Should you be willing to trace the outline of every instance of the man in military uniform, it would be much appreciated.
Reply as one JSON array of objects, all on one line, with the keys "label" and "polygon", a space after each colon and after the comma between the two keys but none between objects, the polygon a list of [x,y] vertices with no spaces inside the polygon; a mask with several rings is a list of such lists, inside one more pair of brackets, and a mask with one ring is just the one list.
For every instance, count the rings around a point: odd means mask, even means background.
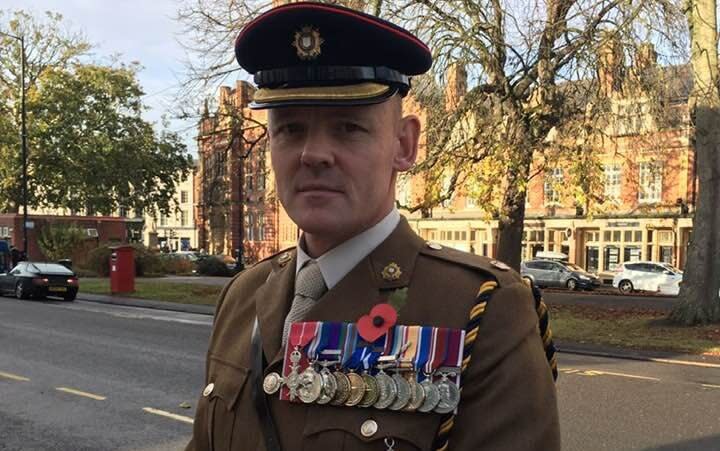
[{"label": "man in military uniform", "polygon": [[[226,286],[219,300],[206,366],[206,386],[198,403],[193,438],[187,450],[435,450],[556,450],[560,448],[557,406],[552,372],[546,356],[538,329],[538,317],[532,293],[517,274],[502,263],[426,242],[416,235],[394,207],[396,175],[413,167],[421,129],[417,117],[402,115],[401,99],[410,89],[409,77],[429,70],[432,56],[422,41],[400,27],[374,17],[340,7],[310,3],[293,3],[270,10],[246,26],[236,40],[236,56],[241,66],[254,76],[257,87],[253,107],[269,109],[269,141],[279,197],[287,212],[303,232],[295,249],[284,251],[240,273]],[[302,321],[353,323],[400,289],[406,298],[398,312],[398,324],[466,330],[461,394],[454,414],[290,402],[264,393],[281,375],[290,324]],[[449,396],[447,385],[440,395]]]}]

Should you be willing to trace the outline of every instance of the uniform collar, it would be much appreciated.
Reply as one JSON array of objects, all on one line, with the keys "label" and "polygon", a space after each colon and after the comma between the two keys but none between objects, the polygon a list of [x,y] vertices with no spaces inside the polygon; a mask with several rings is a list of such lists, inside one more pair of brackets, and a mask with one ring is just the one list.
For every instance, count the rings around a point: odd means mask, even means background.
[{"label": "uniform collar", "polygon": [[[374,226],[335,247],[316,259],[328,289],[332,288],[341,280],[361,261],[383,242],[395,229],[400,221],[400,215],[397,209],[393,208],[390,213]],[[303,249],[303,237],[298,240],[295,274],[300,270],[305,263],[311,259]]]}]

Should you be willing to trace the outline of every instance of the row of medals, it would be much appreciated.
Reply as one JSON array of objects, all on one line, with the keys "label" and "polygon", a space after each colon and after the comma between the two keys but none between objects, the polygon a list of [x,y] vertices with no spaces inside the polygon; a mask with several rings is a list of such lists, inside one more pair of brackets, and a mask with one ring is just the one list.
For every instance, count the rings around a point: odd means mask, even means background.
[{"label": "row of medals", "polygon": [[[314,403],[322,405],[369,407],[399,411],[447,413],[454,411],[459,404],[460,392],[456,384],[447,377],[455,374],[456,369],[442,368],[437,372],[441,377],[434,382],[431,376],[418,383],[413,368],[394,363],[378,365],[378,374],[372,375],[366,371],[360,374],[351,370],[345,373],[337,369],[338,361],[315,362],[299,373],[300,352],[296,350],[291,353],[290,358],[291,363],[290,372],[285,378],[274,372],[264,377],[263,388],[267,395],[274,394],[284,386],[288,388],[291,402],[297,399],[308,404]],[[322,367],[321,371],[316,371],[315,364]],[[390,375],[383,370],[393,368]],[[336,367],[331,371],[330,366]]]}]

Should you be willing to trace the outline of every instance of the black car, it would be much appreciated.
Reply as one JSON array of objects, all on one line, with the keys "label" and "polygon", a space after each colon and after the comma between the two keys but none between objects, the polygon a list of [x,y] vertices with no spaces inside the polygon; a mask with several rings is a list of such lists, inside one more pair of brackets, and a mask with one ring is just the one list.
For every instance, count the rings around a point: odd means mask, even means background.
[{"label": "black car", "polygon": [[0,273],[0,294],[13,294],[20,299],[26,299],[32,297],[41,299],[49,296],[60,297],[67,301],[73,301],[77,294],[79,286],[78,279],[73,271],[62,265],[55,263],[33,262],[19,262],[9,273]]}]

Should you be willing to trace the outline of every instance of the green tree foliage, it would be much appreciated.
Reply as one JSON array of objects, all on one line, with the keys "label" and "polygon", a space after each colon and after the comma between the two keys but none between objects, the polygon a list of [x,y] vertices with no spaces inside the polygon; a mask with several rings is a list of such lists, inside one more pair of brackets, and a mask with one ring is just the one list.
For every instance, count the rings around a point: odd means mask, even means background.
[{"label": "green tree foliage", "polygon": [[72,254],[85,239],[87,236],[77,225],[71,224],[46,224],[41,231],[38,238],[38,243],[44,255],[51,261],[55,261],[66,258],[71,258]]},{"label": "green tree foliage", "polygon": [[[43,22],[23,12],[5,13],[0,12],[0,30],[26,38],[27,72],[26,76],[29,144],[28,170],[29,182],[28,202],[32,206],[59,207],[81,212],[89,211],[108,215],[121,207],[131,210],[159,211],[167,215],[174,209],[173,196],[177,183],[190,172],[192,162],[184,145],[176,134],[168,132],[157,133],[140,115],[146,109],[142,102],[143,92],[137,80],[140,65],[115,63],[109,65],[89,64],[79,60],[91,47],[81,36],[63,31],[62,16],[48,13]],[[11,38],[0,38],[0,92],[6,95],[0,101],[0,211],[18,211],[20,200],[19,93],[20,79],[20,49]]]},{"label": "green tree foliage", "polygon": [[189,171],[192,163],[177,135],[170,133],[156,134],[152,126],[140,117],[143,106],[141,101],[142,91],[136,80],[137,66],[112,67],[93,65],[76,65],[69,70],[47,70],[38,82],[38,87],[29,103],[32,114],[31,156],[32,178],[36,204],[58,206],[80,211],[85,209],[109,215],[119,207],[140,210],[158,207],[164,215],[172,210],[172,201],[176,186]]}]

